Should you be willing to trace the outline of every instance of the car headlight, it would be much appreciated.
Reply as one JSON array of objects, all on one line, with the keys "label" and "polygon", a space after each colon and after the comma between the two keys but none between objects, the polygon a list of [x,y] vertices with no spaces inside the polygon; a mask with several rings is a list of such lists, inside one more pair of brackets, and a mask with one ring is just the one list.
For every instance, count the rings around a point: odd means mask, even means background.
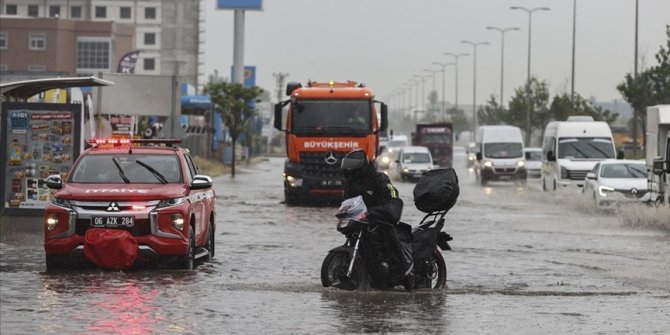
[{"label": "car headlight", "polygon": [[469,155],[468,158],[470,161],[474,161],[475,160],[475,156],[471,155]]},{"label": "car headlight", "polygon": [[522,161],[518,161],[517,164],[518,167],[522,167],[525,166],[525,162],[521,160]]},{"label": "car headlight", "polygon": [[403,172],[407,172],[405,173],[409,172],[409,169],[408,168],[403,168]]},{"label": "car headlight", "polygon": [[50,214],[49,214],[46,220],[47,227],[48,231],[53,231],[56,227],[58,223],[58,215],[54,213]]},{"label": "car headlight", "polygon": [[599,186],[598,189],[599,194],[604,197],[605,197],[609,194],[613,193],[615,191],[614,188],[609,187],[605,186]]},{"label": "car headlight", "polygon": [[486,167],[492,167],[493,165],[491,161],[485,161],[483,165]]},{"label": "car headlight", "polygon": [[160,200],[157,206],[157,208],[162,208],[179,205],[185,202],[185,197],[178,197],[176,198],[166,199]]},{"label": "car headlight", "polygon": [[71,209],[72,207],[70,200],[59,198],[53,198],[52,203],[55,205],[62,207]]},{"label": "car headlight", "polygon": [[390,159],[389,157],[385,156],[383,157],[382,158],[382,163],[387,164],[389,163]]},{"label": "car headlight", "polygon": [[178,230],[183,231],[184,224],[184,220],[182,214],[177,213],[171,215],[171,222],[174,228]]},{"label": "car headlight", "polygon": [[291,187],[299,187],[303,185],[303,179],[301,178],[296,178],[292,176],[288,175],[290,176],[286,176],[286,180]]}]

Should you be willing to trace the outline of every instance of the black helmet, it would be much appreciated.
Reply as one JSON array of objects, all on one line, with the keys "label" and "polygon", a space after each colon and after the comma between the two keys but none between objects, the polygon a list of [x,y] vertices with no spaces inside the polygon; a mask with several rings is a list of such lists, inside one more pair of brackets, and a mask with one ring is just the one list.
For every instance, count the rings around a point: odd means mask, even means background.
[{"label": "black helmet", "polygon": [[343,158],[341,162],[341,168],[345,176],[349,173],[359,170],[365,167],[369,164],[365,151],[361,149],[356,149],[346,154]]}]

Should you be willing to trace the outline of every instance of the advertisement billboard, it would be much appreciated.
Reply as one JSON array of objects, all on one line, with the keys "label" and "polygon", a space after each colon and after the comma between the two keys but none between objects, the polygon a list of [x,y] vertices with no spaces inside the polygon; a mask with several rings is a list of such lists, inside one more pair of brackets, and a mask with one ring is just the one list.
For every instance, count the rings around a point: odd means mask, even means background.
[{"label": "advertisement billboard", "polygon": [[262,10],[262,0],[217,0],[217,8],[220,9],[245,10]]},{"label": "advertisement billboard", "polygon": [[51,200],[51,191],[46,187],[45,180],[49,175],[60,174],[63,178],[67,178],[67,174],[80,152],[81,124],[81,106],[73,104],[58,104],[6,102],[2,104],[1,123],[2,131],[0,159],[1,182],[0,187],[0,207],[3,213],[21,215],[38,215]]}]

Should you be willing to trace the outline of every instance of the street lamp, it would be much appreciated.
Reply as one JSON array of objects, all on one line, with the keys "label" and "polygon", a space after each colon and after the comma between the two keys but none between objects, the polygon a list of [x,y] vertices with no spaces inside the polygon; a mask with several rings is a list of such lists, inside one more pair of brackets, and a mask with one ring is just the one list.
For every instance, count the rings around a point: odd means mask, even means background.
[{"label": "street lamp", "polygon": [[464,53],[456,54],[448,52],[445,52],[444,55],[450,56],[454,57],[455,61],[454,60],[455,68],[455,108],[457,111],[458,107],[458,58],[462,56],[466,56],[470,55],[468,53]]},{"label": "street lamp", "polygon": [[467,40],[463,40],[462,43],[468,44],[473,46],[473,127],[472,136],[475,136],[477,125],[477,119],[476,96],[476,77],[477,51],[477,47],[481,45],[488,45],[489,43],[484,41],[480,42],[474,42]]},{"label": "street lamp", "polygon": [[[415,77],[416,78],[421,81],[421,100],[422,110],[425,110],[425,80],[426,76],[417,74]],[[418,99],[417,101],[417,107],[419,106]],[[417,87],[417,94],[418,92],[418,85]]]},{"label": "street lamp", "polygon": [[427,68],[423,71],[429,72],[432,77],[432,91],[430,92],[435,92],[435,73],[436,73],[441,70],[429,69]]},{"label": "street lamp", "polygon": [[504,37],[506,32],[511,31],[518,31],[520,28],[516,27],[501,28],[493,26],[489,26],[485,29],[499,31],[501,34],[501,72],[500,95],[500,108],[503,109],[503,97],[504,77]]},{"label": "street lamp", "polygon": [[[527,95],[530,95],[529,89],[531,73],[530,71],[531,59],[531,44],[532,14],[536,11],[548,11],[551,9],[547,7],[539,7],[531,9],[519,6],[511,6],[510,9],[515,10],[522,10],[528,12],[528,53],[527,76],[527,81],[526,85],[527,91]],[[528,96],[528,109],[526,117],[526,125],[527,129],[526,140],[526,145],[530,145],[531,125],[530,121],[530,117],[532,106],[530,97]]]},{"label": "street lamp", "polygon": [[433,62],[433,64],[442,66],[441,72],[442,70],[442,110],[445,116],[447,115],[446,108],[445,87],[445,78],[446,66],[451,65],[455,65],[455,63],[449,63]]}]

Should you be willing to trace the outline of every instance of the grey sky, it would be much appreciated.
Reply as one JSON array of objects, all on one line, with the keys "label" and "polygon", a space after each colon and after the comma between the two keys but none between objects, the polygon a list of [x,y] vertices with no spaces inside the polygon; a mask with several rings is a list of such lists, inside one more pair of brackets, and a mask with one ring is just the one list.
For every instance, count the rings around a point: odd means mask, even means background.
[{"label": "grey sky", "polygon": [[[290,81],[325,80],[353,80],[366,83],[380,99],[397,104],[399,99],[389,100],[389,96],[415,75],[426,74],[425,68],[438,69],[432,62],[451,62],[453,58],[444,56],[443,52],[470,53],[469,57],[459,58],[459,104],[472,104],[473,84],[472,46],[464,44],[460,40],[489,41],[489,45],[479,47],[477,53],[477,103],[483,103],[493,94],[498,98],[500,91],[500,71],[501,33],[487,30],[485,26],[519,27],[521,31],[513,31],[505,33],[505,71],[504,96],[506,104],[516,88],[523,84],[527,75],[528,15],[525,11],[511,10],[510,5],[529,8],[550,7],[551,11],[539,11],[532,14],[531,74],[547,81],[551,95],[570,91],[573,0],[264,0],[263,11],[246,11],[245,38],[245,64],[257,66],[257,85],[267,90],[275,91],[273,72],[288,72]],[[634,66],[635,0],[577,0],[577,22],[575,90],[585,97],[595,96],[599,101],[622,99],[615,87]],[[206,71],[208,75],[216,69],[224,76],[229,77],[233,59],[233,11],[215,10],[215,0],[208,1],[207,16]],[[640,69],[655,64],[654,56],[666,40],[665,25],[670,24],[670,0],[639,0],[639,43]],[[454,102],[454,67],[447,67],[446,101]],[[436,76],[436,89],[441,96],[441,71]],[[432,88],[432,77],[425,80],[426,95]]]}]

